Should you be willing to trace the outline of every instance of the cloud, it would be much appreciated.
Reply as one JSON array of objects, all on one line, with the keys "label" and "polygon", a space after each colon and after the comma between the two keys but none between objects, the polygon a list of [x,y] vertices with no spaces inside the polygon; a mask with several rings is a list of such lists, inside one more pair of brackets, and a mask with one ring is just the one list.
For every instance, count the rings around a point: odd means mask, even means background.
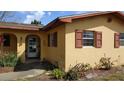
[{"label": "cloud", "polygon": [[87,13],[91,13],[95,11],[75,11],[75,14],[80,14]]},{"label": "cloud", "polygon": [[52,13],[51,12],[47,12],[47,13],[50,17]]},{"label": "cloud", "polygon": [[[41,20],[42,16],[43,18],[46,13],[42,11],[35,11],[31,12],[26,12],[27,15],[26,16],[25,20],[22,22],[27,24],[30,23],[31,23],[31,21],[35,20],[33,19],[40,20]],[[23,13],[23,12],[22,11],[22,13]]]},{"label": "cloud", "polygon": [[64,14],[66,12],[64,11],[60,11],[60,13]]},{"label": "cloud", "polygon": [[84,11],[76,11],[75,14],[77,14],[86,13]]}]

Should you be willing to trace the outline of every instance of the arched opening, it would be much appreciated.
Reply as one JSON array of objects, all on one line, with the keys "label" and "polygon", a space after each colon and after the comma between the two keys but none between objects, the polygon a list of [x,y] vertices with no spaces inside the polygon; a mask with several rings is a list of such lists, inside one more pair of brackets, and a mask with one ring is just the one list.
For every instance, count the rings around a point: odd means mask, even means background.
[{"label": "arched opening", "polygon": [[40,40],[39,36],[35,35],[28,35],[26,38],[26,50],[25,55],[26,59],[40,59]]},{"label": "arched opening", "polygon": [[2,36],[1,48],[0,46],[1,50],[1,52],[4,53],[17,53],[17,38],[14,34],[8,33],[3,33]]}]

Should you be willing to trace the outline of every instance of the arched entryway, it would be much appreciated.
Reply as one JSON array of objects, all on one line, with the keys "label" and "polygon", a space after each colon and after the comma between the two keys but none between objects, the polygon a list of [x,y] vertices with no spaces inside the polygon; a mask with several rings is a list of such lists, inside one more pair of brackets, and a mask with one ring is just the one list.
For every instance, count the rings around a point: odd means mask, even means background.
[{"label": "arched entryway", "polygon": [[26,56],[26,59],[39,59],[40,57],[40,40],[39,36],[35,35],[28,35],[26,39],[26,54],[25,52]]},{"label": "arched entryway", "polygon": [[2,38],[1,45],[0,49],[1,47],[1,52],[4,53],[11,53],[9,52],[17,53],[17,39],[16,35],[15,35],[11,33],[3,33],[1,34]]}]

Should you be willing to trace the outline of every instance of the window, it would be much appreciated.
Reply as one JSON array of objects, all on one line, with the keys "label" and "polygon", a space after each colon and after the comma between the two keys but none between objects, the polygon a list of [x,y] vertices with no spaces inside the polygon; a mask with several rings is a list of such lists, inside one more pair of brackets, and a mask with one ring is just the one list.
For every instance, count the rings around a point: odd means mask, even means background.
[{"label": "window", "polygon": [[48,46],[51,47],[57,47],[57,32],[53,32],[55,33],[48,34]]},{"label": "window", "polygon": [[124,46],[124,33],[120,33],[120,46]]},{"label": "window", "polygon": [[6,34],[4,34],[3,37],[4,41],[3,42],[3,46],[5,47],[9,47],[10,45],[10,35]]},{"label": "window", "polygon": [[83,46],[94,46],[94,32],[88,31],[84,31],[83,34]]}]

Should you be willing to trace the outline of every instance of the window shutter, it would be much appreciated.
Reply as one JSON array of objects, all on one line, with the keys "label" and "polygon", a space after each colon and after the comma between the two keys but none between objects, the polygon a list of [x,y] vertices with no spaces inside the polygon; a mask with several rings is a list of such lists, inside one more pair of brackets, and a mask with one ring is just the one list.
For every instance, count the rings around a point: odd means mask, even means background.
[{"label": "window shutter", "polygon": [[114,33],[114,46],[115,48],[119,48],[120,46],[120,33]]},{"label": "window shutter", "polygon": [[54,32],[54,47],[57,47],[57,32]]},{"label": "window shutter", "polygon": [[53,32],[55,33],[48,34],[48,46],[53,47],[57,47],[57,32]]},{"label": "window shutter", "polygon": [[50,47],[50,34],[48,34],[48,47]]},{"label": "window shutter", "polygon": [[82,30],[75,30],[75,47],[78,48],[82,48],[82,37],[83,35]]},{"label": "window shutter", "polygon": [[53,33],[50,33],[49,36],[49,46],[51,47],[55,46],[54,45]]},{"label": "window shutter", "polygon": [[102,32],[95,32],[95,36],[94,41],[95,39],[94,43],[96,48],[101,48],[102,46]]},{"label": "window shutter", "polygon": [[54,47],[54,33],[51,33],[51,47]]}]

